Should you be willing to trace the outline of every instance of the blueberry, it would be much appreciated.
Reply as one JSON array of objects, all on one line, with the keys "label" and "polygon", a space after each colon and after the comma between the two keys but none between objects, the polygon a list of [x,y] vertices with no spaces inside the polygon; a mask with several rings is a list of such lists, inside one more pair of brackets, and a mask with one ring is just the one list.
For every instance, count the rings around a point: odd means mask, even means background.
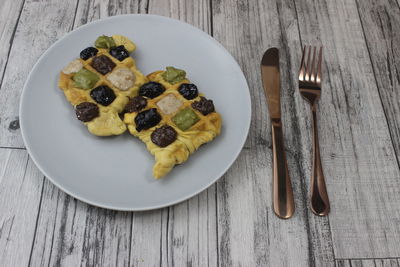
[{"label": "blueberry", "polygon": [[119,45],[121,46],[114,47],[110,49],[110,52],[111,56],[112,56],[120,61],[124,60],[125,58],[129,57],[129,53],[125,48],[123,45]]},{"label": "blueberry", "polygon": [[86,60],[94,56],[98,53],[98,49],[97,49],[93,47],[88,47],[86,48],[80,52],[80,58],[84,60]]},{"label": "blueberry", "polygon": [[139,132],[143,130],[145,130],[155,126],[161,121],[161,117],[156,108],[151,108],[153,109],[146,110],[139,113],[135,118],[136,130]]},{"label": "blueberry", "polygon": [[160,95],[166,90],[164,86],[162,84],[155,82],[148,82],[140,87],[139,91],[139,95],[142,96],[144,96],[150,98],[154,98]]},{"label": "blueberry", "polygon": [[93,103],[89,102],[85,102],[78,104],[75,108],[77,118],[82,121],[84,122],[88,122],[99,116],[99,109],[97,105]]},{"label": "blueberry", "polygon": [[181,85],[180,86],[178,90],[181,95],[188,100],[190,100],[196,98],[198,95],[198,90],[196,85],[192,84],[189,84],[185,83]]},{"label": "blueberry", "polygon": [[109,105],[114,101],[116,97],[115,94],[112,89],[107,86],[103,85],[95,88],[90,92],[90,96],[98,103],[104,106],[108,106]]}]

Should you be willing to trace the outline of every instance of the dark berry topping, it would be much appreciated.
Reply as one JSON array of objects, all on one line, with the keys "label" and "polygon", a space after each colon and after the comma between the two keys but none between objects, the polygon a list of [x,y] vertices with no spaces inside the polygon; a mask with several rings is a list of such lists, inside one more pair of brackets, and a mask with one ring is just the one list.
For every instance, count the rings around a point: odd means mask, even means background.
[{"label": "dark berry topping", "polygon": [[92,61],[91,66],[95,69],[100,73],[104,75],[112,71],[116,65],[111,59],[104,55],[102,55],[100,56],[94,57]]},{"label": "dark berry topping", "polygon": [[147,100],[144,97],[140,96],[136,96],[129,100],[128,104],[125,107],[125,112],[130,113],[134,112],[138,112],[144,108],[145,108],[147,104]]},{"label": "dark berry topping", "polygon": [[185,83],[181,85],[180,86],[178,90],[181,95],[185,98],[189,100],[196,98],[198,95],[198,90],[196,85],[192,84],[189,84]]},{"label": "dark berry topping", "polygon": [[120,61],[124,60],[125,58],[129,57],[129,53],[125,48],[123,45],[119,45],[121,46],[114,47],[110,49],[110,52],[111,56],[112,56]]},{"label": "dark berry topping", "polygon": [[177,133],[173,127],[166,125],[156,129],[151,135],[151,139],[153,143],[160,147],[165,147],[174,142],[177,138]]},{"label": "dark berry topping", "polygon": [[90,92],[90,96],[98,103],[104,106],[108,106],[109,105],[114,101],[116,97],[115,94],[112,89],[105,85],[103,85],[95,88]]},{"label": "dark berry topping", "polygon": [[88,47],[86,48],[80,52],[80,58],[84,60],[86,60],[94,56],[98,53],[98,49],[97,49],[93,47]]},{"label": "dark berry topping", "polygon": [[160,95],[165,91],[165,87],[161,84],[156,82],[148,82],[140,87],[139,91],[139,95],[142,96],[144,96],[152,99]]},{"label": "dark berry topping", "polygon": [[192,103],[192,107],[197,110],[205,116],[215,111],[214,105],[212,100],[208,100],[204,97],[201,96],[200,99],[201,97],[200,101],[197,101]]},{"label": "dark berry topping", "polygon": [[139,133],[141,130],[145,130],[155,126],[161,121],[161,117],[156,108],[151,108],[153,109],[146,110],[139,113],[135,118],[136,129]]},{"label": "dark berry topping", "polygon": [[82,121],[84,122],[88,122],[99,116],[99,109],[97,105],[93,103],[88,102],[85,102],[78,104],[75,108],[77,118]]}]

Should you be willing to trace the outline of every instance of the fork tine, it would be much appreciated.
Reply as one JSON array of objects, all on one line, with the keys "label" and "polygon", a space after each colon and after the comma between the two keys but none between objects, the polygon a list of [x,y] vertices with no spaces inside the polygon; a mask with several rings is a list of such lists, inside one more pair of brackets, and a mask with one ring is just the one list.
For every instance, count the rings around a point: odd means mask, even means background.
[{"label": "fork tine", "polygon": [[313,47],[313,55],[311,63],[310,72],[310,82],[315,82],[316,74],[316,47]]},{"label": "fork tine", "polygon": [[315,80],[317,84],[321,83],[322,77],[322,55],[323,57],[322,51],[323,47],[321,45],[318,58],[318,64],[316,70],[316,78]]},{"label": "fork tine", "polygon": [[299,80],[302,81],[304,80],[305,72],[306,71],[305,64],[305,58],[306,50],[306,46],[304,46],[301,60],[299,75]]},{"label": "fork tine", "polygon": [[311,52],[312,46],[309,46],[307,59],[306,70],[305,77],[305,81],[310,81],[310,77],[311,71],[310,67],[311,63]]}]

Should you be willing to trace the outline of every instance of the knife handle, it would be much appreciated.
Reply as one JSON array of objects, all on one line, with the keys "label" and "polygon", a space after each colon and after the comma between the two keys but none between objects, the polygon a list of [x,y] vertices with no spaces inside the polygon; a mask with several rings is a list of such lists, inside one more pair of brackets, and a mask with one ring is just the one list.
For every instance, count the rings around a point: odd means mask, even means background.
[{"label": "knife handle", "polygon": [[284,148],[283,139],[282,125],[280,119],[273,119],[272,122],[272,132],[273,154],[273,209],[276,215],[282,219],[286,219],[290,218],[293,214],[295,209],[294,202],[293,193],[290,179],[288,169]]}]

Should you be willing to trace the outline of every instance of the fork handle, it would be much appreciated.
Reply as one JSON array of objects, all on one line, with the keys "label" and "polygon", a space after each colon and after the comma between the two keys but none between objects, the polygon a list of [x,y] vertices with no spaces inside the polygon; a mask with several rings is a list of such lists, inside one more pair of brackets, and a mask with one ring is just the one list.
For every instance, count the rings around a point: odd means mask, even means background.
[{"label": "fork handle", "polygon": [[295,208],[294,204],[293,193],[285,154],[283,140],[282,125],[280,119],[272,120],[272,131],[273,153],[273,209],[276,215],[281,218],[286,219],[292,217]]},{"label": "fork handle", "polygon": [[318,132],[316,110],[316,103],[311,108],[312,112],[313,128],[313,163],[311,181],[311,208],[313,213],[319,216],[325,216],[329,213],[330,209],[330,205],[328,196],[321,162],[319,145],[318,136]]}]

